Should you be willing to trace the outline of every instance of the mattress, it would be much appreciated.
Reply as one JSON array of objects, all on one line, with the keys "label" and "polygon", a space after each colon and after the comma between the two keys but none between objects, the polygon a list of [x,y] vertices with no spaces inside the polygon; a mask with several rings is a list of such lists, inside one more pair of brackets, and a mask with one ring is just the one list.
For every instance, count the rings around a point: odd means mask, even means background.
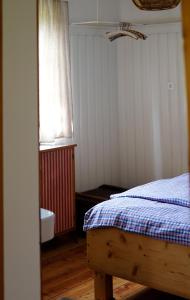
[{"label": "mattress", "polygon": [[[113,195],[111,200],[108,200],[99,204],[92,208],[86,213],[84,223],[84,231],[100,228],[114,227],[125,231],[139,234],[150,237],[167,241],[171,243],[178,243],[186,246],[190,246],[190,219],[189,196],[189,174],[184,174],[182,175],[167,181],[169,189],[168,191],[166,181],[163,180],[165,192],[165,198],[163,195],[158,197],[159,189],[162,189],[162,185],[159,180],[159,188],[157,191],[156,186],[158,187],[158,181],[152,183],[152,187],[151,192],[147,190],[147,185],[141,186],[141,188],[137,187],[136,192],[134,189],[127,191],[127,196],[126,193]],[[174,192],[170,193],[171,185],[171,181],[176,190],[176,198]],[[181,180],[181,184],[176,185],[174,184],[175,180],[179,183]],[[150,197],[144,192],[145,190],[149,192]],[[182,194],[180,194],[181,187],[183,185]],[[149,185],[148,189],[150,189],[150,183]],[[184,188],[186,189],[184,194]]]}]

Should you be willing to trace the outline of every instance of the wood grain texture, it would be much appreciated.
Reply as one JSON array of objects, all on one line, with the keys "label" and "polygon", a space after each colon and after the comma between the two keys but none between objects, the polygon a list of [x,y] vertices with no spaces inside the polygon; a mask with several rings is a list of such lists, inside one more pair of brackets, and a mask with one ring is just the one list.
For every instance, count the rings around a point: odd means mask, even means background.
[{"label": "wood grain texture", "polygon": [[[93,281],[94,275],[92,270],[90,270],[87,264],[86,249],[86,243],[85,239],[80,239],[78,243],[70,241],[68,242],[63,240],[63,242],[53,242],[52,246],[50,246],[42,250],[42,300],[58,300],[64,297],[68,297],[72,299],[90,300],[94,299],[94,286]],[[137,284],[130,283],[125,281],[121,279],[114,279],[114,294],[120,299],[124,299],[125,295],[131,296],[140,291],[144,291],[145,288]]]},{"label": "wood grain texture", "polygon": [[187,90],[187,94],[188,112],[188,126],[189,144],[189,170],[190,168],[190,21],[189,17],[190,11],[190,2],[187,0],[183,0],[182,3],[182,9],[183,23],[183,27],[184,45],[185,62],[186,70],[186,79],[187,85],[186,83]]},{"label": "wood grain texture", "polygon": [[4,299],[4,268],[3,257],[4,259],[3,250],[4,245],[3,230],[3,85],[2,87],[3,79],[3,74],[2,76],[3,71],[3,67],[2,63],[3,59],[2,46],[2,0],[0,0],[0,299]]},{"label": "wood grain texture", "polygon": [[[123,278],[135,282],[163,291],[189,299],[190,299],[190,248],[176,244],[171,244],[161,240],[157,240],[139,235],[121,231],[122,230],[112,228],[110,229],[92,230],[87,233],[87,245],[88,249],[87,253],[89,265],[94,271]],[[104,299],[103,295],[100,299]]]},{"label": "wood grain texture", "polygon": [[[43,247],[42,254],[42,300],[60,300],[67,298],[70,300],[95,300],[94,291],[94,285],[93,280],[94,276],[93,271],[89,269],[87,262],[86,251],[86,243],[85,239],[80,239],[77,243],[71,240],[59,239],[48,246]],[[141,285],[137,284],[121,279],[114,277],[113,280],[114,298],[117,300],[180,300],[181,298],[164,293],[149,289]]]},{"label": "wood grain texture", "polygon": [[100,300],[114,300],[113,297],[113,285],[112,276],[105,274],[106,273],[95,272],[94,284],[95,286],[95,299]]}]

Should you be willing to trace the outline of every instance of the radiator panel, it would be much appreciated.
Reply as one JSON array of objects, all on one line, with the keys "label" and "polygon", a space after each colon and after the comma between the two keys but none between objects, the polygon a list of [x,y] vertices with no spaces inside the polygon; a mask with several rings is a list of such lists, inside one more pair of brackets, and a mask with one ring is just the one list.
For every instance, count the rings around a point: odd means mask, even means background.
[{"label": "radiator panel", "polygon": [[75,193],[74,186],[75,186],[74,177],[74,145],[69,147],[57,148],[49,150],[40,151],[40,189],[41,207],[50,210],[54,212],[56,216],[55,230],[55,234],[59,234],[64,233],[71,230],[75,228],[75,201],[74,197]]}]

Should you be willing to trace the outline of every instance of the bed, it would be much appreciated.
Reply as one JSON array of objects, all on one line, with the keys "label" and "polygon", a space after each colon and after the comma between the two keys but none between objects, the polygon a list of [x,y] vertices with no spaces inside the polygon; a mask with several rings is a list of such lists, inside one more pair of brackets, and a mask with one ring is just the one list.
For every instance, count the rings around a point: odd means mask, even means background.
[{"label": "bed", "polygon": [[127,280],[135,282],[188,299],[190,299],[190,213],[189,186],[189,173],[170,179],[157,181],[130,190],[123,193],[111,196],[112,199],[98,205],[87,212],[85,217],[84,228],[87,232],[87,248],[88,264],[95,272],[95,300],[113,300],[113,293],[112,276],[123,278]]}]

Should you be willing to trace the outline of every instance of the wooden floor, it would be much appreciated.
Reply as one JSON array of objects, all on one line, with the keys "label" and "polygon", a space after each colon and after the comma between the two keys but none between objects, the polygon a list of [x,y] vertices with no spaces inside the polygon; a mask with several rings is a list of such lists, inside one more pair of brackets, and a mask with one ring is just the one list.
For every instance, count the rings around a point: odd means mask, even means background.
[{"label": "wooden floor", "polygon": [[[60,239],[62,240],[56,240],[49,244],[50,245],[43,246],[42,253],[42,300],[77,300],[79,299],[84,300],[94,300],[93,287],[93,272],[87,267],[86,258],[86,248],[85,239],[78,239],[78,241],[66,240]],[[116,300],[162,300],[166,299],[171,300],[178,300],[183,298],[176,297],[152,290],[146,288],[137,284],[125,281],[125,280],[114,278],[114,296]]]}]

